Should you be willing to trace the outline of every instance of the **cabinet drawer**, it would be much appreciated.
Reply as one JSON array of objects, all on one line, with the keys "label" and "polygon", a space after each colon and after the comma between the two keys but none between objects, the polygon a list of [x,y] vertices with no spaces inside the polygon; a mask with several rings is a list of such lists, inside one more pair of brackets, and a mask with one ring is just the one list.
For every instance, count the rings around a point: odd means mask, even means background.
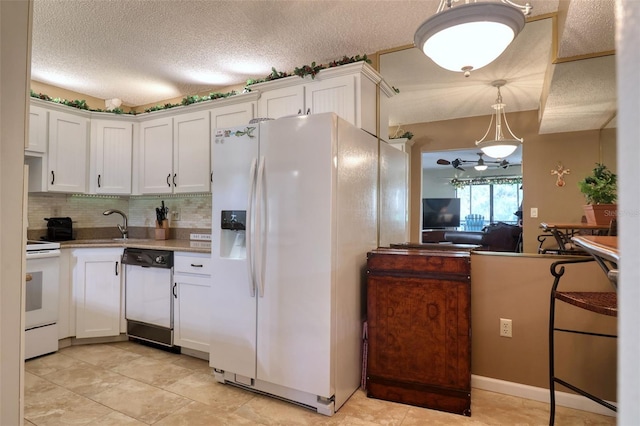
[{"label": "cabinet drawer", "polygon": [[469,252],[446,250],[437,251],[419,250],[377,249],[368,253],[368,270],[370,274],[386,274],[415,275],[424,276],[436,274],[441,275],[450,275],[452,276],[459,275],[467,278],[470,274],[470,257]]},{"label": "cabinet drawer", "polygon": [[194,253],[176,253],[174,255],[174,273],[185,273],[207,275],[211,275],[211,259],[208,254]]}]

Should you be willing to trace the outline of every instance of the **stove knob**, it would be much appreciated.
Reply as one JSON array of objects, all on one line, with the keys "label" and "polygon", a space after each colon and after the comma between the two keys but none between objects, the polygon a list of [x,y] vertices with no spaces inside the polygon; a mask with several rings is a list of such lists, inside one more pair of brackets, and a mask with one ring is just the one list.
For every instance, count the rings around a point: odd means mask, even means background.
[{"label": "stove knob", "polygon": [[160,264],[165,264],[166,262],[166,258],[165,260],[164,256],[157,256],[155,259],[155,263]]}]

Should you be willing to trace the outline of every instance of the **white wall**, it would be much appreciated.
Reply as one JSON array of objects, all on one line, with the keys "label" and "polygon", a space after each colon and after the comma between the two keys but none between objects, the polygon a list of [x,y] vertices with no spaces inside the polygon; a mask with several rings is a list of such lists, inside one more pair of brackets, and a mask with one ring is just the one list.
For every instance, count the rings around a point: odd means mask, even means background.
[{"label": "white wall", "polygon": [[0,209],[0,326],[0,425],[21,425],[23,417],[22,397],[24,383],[23,379],[24,369],[22,336],[24,328],[23,317],[24,304],[23,295],[23,285],[25,274],[25,230],[23,226],[24,204],[23,170],[27,107],[28,82],[30,73],[30,46],[31,2],[26,0],[14,1],[0,1]]},{"label": "white wall", "polygon": [[619,304],[618,381],[618,425],[636,425],[640,416],[640,365],[637,360],[640,356],[640,332],[638,328],[640,321],[640,264],[637,260],[640,256],[640,191],[638,185],[640,178],[640,147],[637,143],[640,139],[640,127],[637,120],[640,115],[640,80],[638,76],[640,65],[640,2],[634,1],[617,0],[616,21],[618,101],[619,105],[617,150],[619,182],[619,242],[622,255],[618,296]]}]

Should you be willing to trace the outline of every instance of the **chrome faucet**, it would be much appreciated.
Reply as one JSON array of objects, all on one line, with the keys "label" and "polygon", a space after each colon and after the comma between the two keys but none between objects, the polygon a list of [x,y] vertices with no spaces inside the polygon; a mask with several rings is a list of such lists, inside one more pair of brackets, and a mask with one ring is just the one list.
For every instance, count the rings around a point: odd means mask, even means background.
[{"label": "chrome faucet", "polygon": [[103,215],[110,215],[114,213],[120,214],[123,218],[124,222],[123,225],[118,224],[117,226],[122,235],[123,240],[128,238],[128,230],[127,225],[128,219],[125,213],[119,210],[114,209],[110,209],[103,212]]}]

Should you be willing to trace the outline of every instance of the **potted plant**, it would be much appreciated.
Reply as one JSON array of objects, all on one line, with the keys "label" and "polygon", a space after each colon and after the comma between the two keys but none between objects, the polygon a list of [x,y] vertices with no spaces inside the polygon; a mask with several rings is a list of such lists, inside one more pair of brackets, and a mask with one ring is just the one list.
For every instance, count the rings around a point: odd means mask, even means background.
[{"label": "potted plant", "polygon": [[580,190],[584,195],[587,203],[584,207],[585,215],[587,219],[587,223],[595,225],[609,225],[612,219],[615,219],[617,215],[617,206],[615,203],[617,196],[617,175],[609,170],[605,164],[597,163],[591,174],[578,183]]}]

